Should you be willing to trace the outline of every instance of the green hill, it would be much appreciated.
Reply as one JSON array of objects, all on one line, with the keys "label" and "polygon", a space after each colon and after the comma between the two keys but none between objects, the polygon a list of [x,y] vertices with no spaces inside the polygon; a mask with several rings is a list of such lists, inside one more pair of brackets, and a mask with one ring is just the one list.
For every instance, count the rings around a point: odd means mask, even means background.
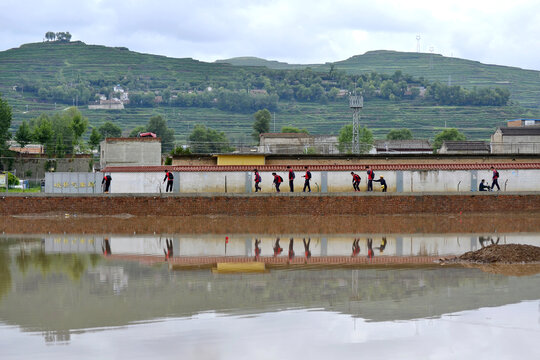
[{"label": "green hill", "polygon": [[313,65],[291,64],[270,60],[268,60],[256,57],[235,57],[228,59],[220,60],[216,60],[215,63],[224,63],[236,66],[261,67],[266,67],[270,69],[282,70],[299,69],[303,69],[307,67],[317,67],[321,65]]},{"label": "green hill", "polygon": [[[475,87],[500,87],[509,89],[511,93],[511,99],[525,107],[540,108],[540,87],[538,83],[540,79],[540,71],[529,70],[513,67],[494,65],[489,65],[474,61],[444,56],[436,54],[402,52],[390,51],[372,51],[362,55],[354,56],[346,60],[334,63],[336,68],[351,74],[356,74],[374,71],[381,73],[392,73],[397,70],[416,77],[423,77],[432,81],[449,82],[453,85],[459,85],[470,88]],[[323,65],[317,69],[326,69],[329,65]]]},{"label": "green hill", "polygon": [[[0,52],[0,91],[13,108],[13,131],[22,120],[35,118],[44,112],[50,113],[61,110],[76,103],[92,125],[98,126],[106,121],[113,121],[127,132],[136,126],[145,124],[151,116],[159,114],[164,116],[175,131],[177,141],[184,141],[195,124],[203,124],[224,132],[234,140],[250,142],[254,111],[237,111],[233,105],[242,101],[251,89],[262,89],[269,92],[263,98],[281,95],[274,105],[276,132],[284,125],[292,125],[319,134],[337,134],[342,126],[351,122],[352,116],[345,97],[330,101],[299,100],[284,97],[280,82],[287,78],[293,89],[301,93],[303,84],[316,86],[323,85],[323,92],[340,85],[339,80],[329,79],[331,64],[309,65],[311,70],[301,71],[308,65],[294,65],[254,58],[238,58],[212,63],[132,52],[125,48],[115,48],[74,42],[70,43],[45,42],[30,44]],[[440,106],[416,100],[398,100],[366,99],[360,122],[374,131],[376,137],[383,138],[390,129],[404,127],[410,128],[416,137],[431,138],[445,126],[459,128],[471,139],[488,139],[498,125],[509,119],[521,117],[540,117],[538,98],[540,87],[535,82],[539,77],[540,72],[501,66],[487,65],[476,62],[427,54],[375,51],[334,63],[334,70],[357,74],[375,71],[381,74],[392,74],[397,70],[414,76],[446,83],[459,84],[468,87],[498,86],[510,89],[513,104],[506,106]],[[87,101],[93,101],[95,93],[108,93],[116,83],[128,89],[133,100],[138,92],[152,97],[158,95],[171,100],[160,104],[132,102],[125,110],[88,110]],[[173,104],[175,96],[202,99],[205,103]],[[215,106],[228,96],[231,107]]]}]

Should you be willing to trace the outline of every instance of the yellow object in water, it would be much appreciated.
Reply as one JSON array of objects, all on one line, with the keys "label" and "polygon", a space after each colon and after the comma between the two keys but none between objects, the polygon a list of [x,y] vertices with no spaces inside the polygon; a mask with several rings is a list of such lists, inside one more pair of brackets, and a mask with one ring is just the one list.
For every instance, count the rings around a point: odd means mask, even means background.
[{"label": "yellow object in water", "polygon": [[264,262],[249,262],[243,263],[233,262],[227,263],[218,263],[216,268],[212,269],[213,272],[222,273],[236,273],[257,272],[264,272],[266,271]]}]

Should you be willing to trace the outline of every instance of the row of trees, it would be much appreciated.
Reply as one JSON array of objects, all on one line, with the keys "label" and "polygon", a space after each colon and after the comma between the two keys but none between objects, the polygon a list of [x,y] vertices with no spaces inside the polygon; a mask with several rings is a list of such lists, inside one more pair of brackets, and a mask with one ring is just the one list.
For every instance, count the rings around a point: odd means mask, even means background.
[{"label": "row of trees", "polygon": [[474,106],[503,106],[508,103],[510,96],[509,90],[498,88],[493,89],[489,88],[484,88],[468,90],[458,86],[449,86],[436,82],[428,87],[426,93],[426,99],[431,100],[440,105]]},{"label": "row of trees", "polygon": [[[145,107],[162,106],[216,108],[227,111],[238,112],[252,112],[266,108],[272,111],[277,107],[278,101],[292,101],[325,103],[347,99],[343,91],[361,93],[366,99],[377,98],[397,101],[406,99],[442,105],[501,106],[507,105],[510,95],[509,90],[498,88],[482,88],[469,90],[459,86],[449,86],[436,82],[432,83],[421,77],[417,78],[404,74],[399,70],[390,75],[373,72],[359,75],[349,75],[332,67],[329,72],[315,72],[308,68],[301,70],[284,70],[262,69],[232,73],[229,78],[217,80],[206,79],[197,81],[181,82],[153,77],[149,79],[128,74],[117,77],[108,77],[102,73],[84,76],[77,72],[76,78],[67,81],[63,73],[59,72],[53,84],[44,84],[38,80],[28,79],[21,79],[21,90],[37,94],[41,100],[70,103],[77,98],[80,105],[96,100],[96,93],[110,95],[113,85],[120,84],[130,90],[130,107]],[[259,90],[257,95],[252,94],[249,90]],[[421,89],[425,89],[425,96],[421,97]],[[160,101],[156,101],[157,96],[161,97]]]},{"label": "row of trees", "polygon": [[57,32],[48,31],[45,35],[45,39],[48,41],[70,42],[72,35],[68,32]]}]

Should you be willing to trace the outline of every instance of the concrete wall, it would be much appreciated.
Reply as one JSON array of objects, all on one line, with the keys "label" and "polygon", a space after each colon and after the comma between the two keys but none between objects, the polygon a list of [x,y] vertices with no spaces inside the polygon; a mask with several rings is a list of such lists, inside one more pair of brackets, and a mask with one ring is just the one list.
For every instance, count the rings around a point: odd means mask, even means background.
[{"label": "concrete wall", "polygon": [[100,143],[100,165],[102,169],[108,166],[148,166],[161,164],[161,141],[156,138],[117,138],[113,139],[106,139]]},{"label": "concrete wall", "polygon": [[50,172],[45,174],[45,193],[54,193],[63,194],[67,193],[80,194],[94,194],[103,192],[101,183],[103,176],[101,173],[93,173],[85,172],[81,173],[67,172]]},{"label": "concrete wall", "polygon": [[[91,157],[65,158],[60,158],[54,159],[31,157],[32,158],[24,157],[19,158],[13,158],[13,163],[11,167],[11,171],[15,170],[16,175],[21,179],[27,179],[36,181],[45,178],[46,169],[45,169],[47,164],[54,164],[56,172],[87,172],[92,171],[93,160]],[[32,174],[28,176],[25,174],[31,174]]]},{"label": "concrete wall", "polygon": [[[401,171],[375,170],[377,180],[382,175],[387,182],[388,192],[464,192],[477,191],[480,180],[484,179],[491,184],[492,174],[490,170],[407,170]],[[208,193],[212,192],[243,193],[254,192],[254,174],[250,171],[182,171],[174,173],[174,192],[187,193]],[[112,179],[111,193],[158,193],[166,191],[163,182],[164,173],[158,172],[139,173],[135,172],[111,172]],[[501,190],[514,191],[540,191],[540,169],[522,169],[518,170],[499,170],[500,176],[499,183]],[[351,171],[312,171],[311,192],[353,192]],[[260,185],[263,192],[274,192],[272,171],[259,171],[262,181]],[[280,188],[282,192],[289,192],[288,175],[286,171],[276,171],[284,180]],[[304,180],[302,176],[305,172],[296,171],[295,192],[302,191]],[[360,191],[367,191],[367,174],[363,171],[356,171],[361,177]],[[375,192],[380,191],[380,184],[375,182],[373,187]]]}]

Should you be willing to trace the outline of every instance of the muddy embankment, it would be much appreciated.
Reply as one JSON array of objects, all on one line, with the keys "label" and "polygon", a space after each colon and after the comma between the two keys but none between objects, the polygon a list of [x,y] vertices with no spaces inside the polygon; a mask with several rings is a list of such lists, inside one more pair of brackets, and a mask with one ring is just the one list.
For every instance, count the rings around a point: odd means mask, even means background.
[{"label": "muddy embankment", "polygon": [[143,216],[121,215],[108,216],[100,215],[79,215],[71,213],[54,214],[10,215],[0,217],[0,233],[9,234],[61,234],[65,233],[76,234],[152,234],[156,233],[183,234],[278,234],[291,233],[314,234],[483,234],[510,233],[540,233],[540,212],[523,213],[416,214],[402,215],[338,215],[320,216],[298,215],[258,216]]},{"label": "muddy embankment", "polygon": [[458,257],[450,259],[443,259],[442,264],[460,264],[466,267],[477,268],[486,272],[511,276],[526,276],[540,273],[540,247],[530,245],[516,244],[494,244],[475,251],[468,252]]}]

